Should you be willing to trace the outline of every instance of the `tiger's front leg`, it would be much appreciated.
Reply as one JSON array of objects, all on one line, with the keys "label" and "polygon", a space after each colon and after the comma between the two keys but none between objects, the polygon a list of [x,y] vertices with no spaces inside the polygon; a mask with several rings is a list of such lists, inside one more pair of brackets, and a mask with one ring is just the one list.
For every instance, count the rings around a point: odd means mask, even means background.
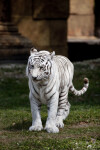
[{"label": "tiger's front leg", "polygon": [[38,104],[33,96],[30,96],[30,103],[31,107],[32,119],[32,126],[30,126],[29,131],[34,131],[32,130],[37,131],[41,131],[43,128],[41,120],[40,111],[40,105]]},{"label": "tiger's front leg", "polygon": [[56,92],[51,96],[53,97],[48,100],[48,105],[49,109],[48,112],[48,116],[45,127],[45,130],[47,130],[47,132],[52,133],[58,133],[59,131],[58,127],[56,127],[56,118],[58,106],[58,100],[59,94],[60,93]]}]

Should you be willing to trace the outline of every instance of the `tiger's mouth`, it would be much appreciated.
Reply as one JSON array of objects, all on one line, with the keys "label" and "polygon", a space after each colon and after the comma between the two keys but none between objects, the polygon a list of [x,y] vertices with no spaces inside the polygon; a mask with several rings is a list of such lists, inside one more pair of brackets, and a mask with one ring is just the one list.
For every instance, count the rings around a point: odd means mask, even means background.
[{"label": "tiger's mouth", "polygon": [[33,81],[39,81],[37,78],[32,76]]},{"label": "tiger's mouth", "polygon": [[32,76],[32,80],[36,82],[41,82],[43,80],[38,78],[33,77]]},{"label": "tiger's mouth", "polygon": [[40,79],[32,77],[32,79],[33,81],[39,83],[37,82],[41,83],[39,82],[44,82],[48,80],[48,78],[40,78],[42,79],[38,78]]}]

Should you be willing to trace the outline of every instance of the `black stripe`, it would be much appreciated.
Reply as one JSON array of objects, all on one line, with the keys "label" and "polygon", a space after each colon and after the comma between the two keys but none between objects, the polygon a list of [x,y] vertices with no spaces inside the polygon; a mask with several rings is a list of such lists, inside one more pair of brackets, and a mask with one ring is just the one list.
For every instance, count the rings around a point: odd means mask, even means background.
[{"label": "black stripe", "polygon": [[[61,92],[62,94],[66,92],[64,91]],[[62,87],[61,86],[61,88],[62,88]]]},{"label": "black stripe", "polygon": [[42,58],[40,58],[41,62],[44,62],[44,59]]},{"label": "black stripe", "polygon": [[66,110],[65,109],[65,107],[61,107],[61,109],[59,106],[59,110],[62,109]]},{"label": "black stripe", "polygon": [[54,96],[56,92],[54,93],[53,93],[51,97],[46,101],[48,101]]},{"label": "black stripe", "polygon": [[66,106],[66,102],[61,103],[59,102],[58,106],[62,106],[60,105],[65,104]]},{"label": "black stripe", "polygon": [[[63,97],[68,94],[66,92],[64,95],[60,95],[59,98]],[[64,92],[63,91],[63,93],[64,93]]]},{"label": "black stripe", "polygon": [[38,109],[40,112],[41,107],[41,103],[39,106],[38,104]]},{"label": "black stripe", "polygon": [[46,93],[44,94],[49,94],[52,90],[54,86],[56,81],[55,81],[53,85],[50,90]]},{"label": "black stripe", "polygon": [[62,116],[62,114],[57,114],[57,116]]},{"label": "black stripe", "polygon": [[40,103],[41,101],[33,95],[33,92],[32,94],[36,101],[37,99]]},{"label": "black stripe", "polygon": [[33,84],[33,88],[36,94],[39,95],[39,94],[36,90]]},{"label": "black stripe", "polygon": [[65,109],[65,111],[69,111],[67,110]]},{"label": "black stripe", "polygon": [[67,93],[64,95],[59,97],[59,101],[62,101],[63,99],[67,99],[68,95]]},{"label": "black stripe", "polygon": [[50,68],[50,75],[51,73],[52,64],[51,61],[49,61],[51,65]]},{"label": "black stripe", "polygon": [[59,102],[60,102],[67,99],[67,96],[66,98],[60,99],[59,98]]}]

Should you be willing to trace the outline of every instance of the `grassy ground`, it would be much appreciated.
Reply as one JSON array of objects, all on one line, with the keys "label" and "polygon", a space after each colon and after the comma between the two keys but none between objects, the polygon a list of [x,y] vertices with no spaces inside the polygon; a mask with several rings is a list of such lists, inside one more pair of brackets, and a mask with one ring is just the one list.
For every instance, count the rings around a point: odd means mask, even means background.
[{"label": "grassy ground", "polygon": [[[70,114],[65,121],[65,125],[63,129],[60,129],[60,133],[56,134],[47,133],[46,131],[36,132],[29,132],[28,129],[31,124],[31,119],[30,106],[28,98],[28,92],[29,94],[28,86],[27,82],[29,82],[25,76],[25,65],[0,65],[0,150],[38,150],[36,149],[45,150],[85,150],[89,149],[94,150],[100,150],[100,59],[98,60],[80,63],[76,63],[75,66],[74,84],[77,89],[81,89],[83,85],[83,78],[88,77],[90,81],[90,85],[88,90],[86,94],[80,97],[73,96],[72,94],[69,94],[69,101],[71,104],[71,109]],[[43,125],[45,125],[47,115],[47,111],[46,106],[42,106],[41,114],[42,116]]]}]

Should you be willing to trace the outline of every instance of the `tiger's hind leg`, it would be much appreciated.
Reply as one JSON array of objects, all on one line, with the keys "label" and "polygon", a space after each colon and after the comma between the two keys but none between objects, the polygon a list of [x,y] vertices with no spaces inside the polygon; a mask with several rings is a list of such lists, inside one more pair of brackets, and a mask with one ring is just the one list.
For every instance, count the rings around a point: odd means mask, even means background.
[{"label": "tiger's hind leg", "polygon": [[69,102],[67,101],[65,110],[64,111],[63,116],[63,120],[65,120],[69,114],[70,110],[70,106],[71,106]]},{"label": "tiger's hind leg", "polygon": [[63,120],[65,120],[69,113],[70,109],[70,105],[68,101],[68,92],[66,89],[65,92],[63,90],[60,94],[59,99],[58,110],[56,120],[56,126],[60,128],[63,128],[64,126]]}]

